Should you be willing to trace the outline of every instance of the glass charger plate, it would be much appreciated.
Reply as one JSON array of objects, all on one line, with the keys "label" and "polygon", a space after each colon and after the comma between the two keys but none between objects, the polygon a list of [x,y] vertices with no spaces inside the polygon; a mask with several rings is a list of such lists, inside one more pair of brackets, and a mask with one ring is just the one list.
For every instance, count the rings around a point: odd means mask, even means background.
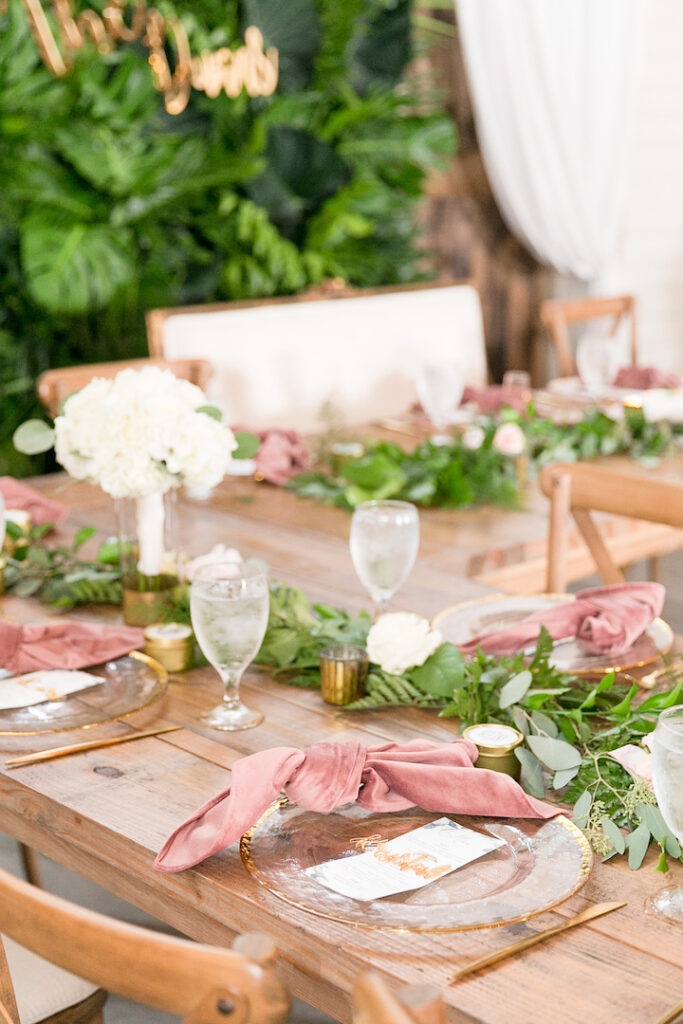
[{"label": "glass charger plate", "polygon": [[28,707],[0,710],[0,735],[39,735],[90,727],[128,716],[144,707],[162,695],[166,689],[168,678],[166,671],[157,661],[136,650],[129,655],[88,669],[92,673],[104,677],[104,682],[55,701],[48,701]]},{"label": "glass charger plate", "polygon": [[[431,623],[441,631],[444,640],[457,644],[465,643],[479,635],[510,627],[534,612],[575,599],[572,595],[494,595],[489,597],[455,605],[438,612]],[[658,617],[629,649],[617,658],[587,653],[575,638],[557,642],[550,657],[550,663],[563,672],[579,675],[588,675],[629,670],[650,664],[672,649],[675,638],[671,627]]]},{"label": "glass charger plate", "polygon": [[240,851],[245,868],[276,896],[304,910],[361,928],[421,932],[454,932],[508,924],[541,914],[572,896],[587,880],[592,864],[590,845],[578,828],[564,816],[544,822],[515,819],[500,820],[447,815],[464,826],[504,840],[503,846],[418,890],[368,902],[358,901],[331,891],[308,877],[304,869],[332,859],[356,855],[360,847],[352,841],[371,836],[391,839],[441,816],[415,808],[398,813],[376,814],[353,803],[326,815],[306,811],[283,798],[275,802],[241,840]]}]

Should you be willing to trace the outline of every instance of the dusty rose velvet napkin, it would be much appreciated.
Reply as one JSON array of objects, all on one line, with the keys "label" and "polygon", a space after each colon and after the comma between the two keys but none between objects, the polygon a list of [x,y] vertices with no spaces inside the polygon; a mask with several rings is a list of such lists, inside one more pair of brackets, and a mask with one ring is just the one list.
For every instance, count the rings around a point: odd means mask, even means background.
[{"label": "dusty rose velvet napkin", "polygon": [[515,386],[493,385],[479,389],[467,386],[463,392],[462,405],[471,402],[477,405],[481,413],[485,415],[493,415],[499,412],[503,407],[509,407],[520,413],[524,412],[532,396],[528,389]]},{"label": "dusty rose velvet napkin", "polygon": [[60,523],[67,515],[69,511],[68,507],[45,496],[29,486],[9,476],[0,477],[0,489],[6,509],[19,509],[29,513],[32,522],[36,525],[41,525],[49,522]]},{"label": "dusty rose velvet napkin", "polygon": [[298,434],[294,431],[288,430],[272,429],[259,434],[261,445],[255,457],[256,470],[267,482],[277,485],[283,485],[293,476],[303,471],[307,466],[308,456]]},{"label": "dusty rose velvet napkin", "polygon": [[551,818],[562,810],[528,796],[510,776],[473,766],[479,751],[470,741],[461,738],[444,745],[419,739],[406,744],[389,743],[369,749],[355,742],[320,742],[304,750],[285,747],[266,749],[235,762],[230,786],[212,798],[169,836],[153,865],[157,870],[169,873],[184,870],[225,849],[242,836],[283,790],[290,801],[310,811],[326,813],[354,801],[372,812],[398,811],[417,806],[429,811],[500,817]]},{"label": "dusty rose velvet napkin", "polygon": [[6,622],[0,622],[0,666],[12,673],[21,673],[44,669],[80,669],[122,656],[143,644],[143,630],[121,626],[94,625],[64,621],[21,626]]},{"label": "dusty rose velvet napkin", "polygon": [[576,595],[576,600],[551,607],[535,613],[511,627],[479,636],[459,647],[464,654],[474,653],[479,646],[485,653],[507,655],[518,653],[536,642],[542,624],[555,640],[575,636],[589,652],[612,656],[621,654],[628,649],[654,619],[661,614],[665,595],[665,588],[659,583],[626,583],[583,590]]},{"label": "dusty rose velvet napkin", "polygon": [[665,372],[653,367],[628,366],[620,368],[614,380],[614,385],[618,387],[646,390],[657,388],[676,388],[681,386],[682,380],[679,374]]}]

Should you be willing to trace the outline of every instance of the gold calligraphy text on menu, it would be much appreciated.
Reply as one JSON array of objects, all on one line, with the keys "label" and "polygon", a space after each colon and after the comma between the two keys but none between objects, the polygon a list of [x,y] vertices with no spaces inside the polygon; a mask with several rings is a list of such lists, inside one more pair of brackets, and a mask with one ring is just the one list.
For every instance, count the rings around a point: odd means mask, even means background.
[{"label": "gold calligraphy text on menu", "polygon": [[[171,114],[180,114],[187,105],[191,89],[202,91],[214,99],[222,90],[233,99],[244,89],[252,97],[270,95],[275,91],[278,80],[278,51],[271,47],[264,51],[262,34],[254,25],[245,30],[245,44],[235,50],[224,47],[214,52],[203,52],[198,56],[192,56],[186,31],[179,18],[165,18],[156,8],[148,8],[143,0],[134,5],[128,24],[123,16],[127,0],[109,0],[100,15],[90,9],[74,14],[71,0],[52,0],[51,9],[56,27],[54,32],[40,0],[23,0],[44,64],[56,75],[63,76],[69,71],[72,54],[91,41],[101,53],[111,52],[118,43],[139,41],[149,49],[149,61],[157,90],[163,93],[166,110]],[[171,67],[167,50],[172,46],[175,51],[175,67]]]}]

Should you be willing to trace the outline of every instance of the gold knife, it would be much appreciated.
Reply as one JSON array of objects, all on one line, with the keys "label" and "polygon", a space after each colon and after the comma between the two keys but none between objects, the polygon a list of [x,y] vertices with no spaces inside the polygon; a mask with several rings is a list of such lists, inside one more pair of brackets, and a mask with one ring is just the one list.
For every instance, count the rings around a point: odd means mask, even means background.
[{"label": "gold knife", "polygon": [[5,767],[17,767],[46,761],[85,751],[119,744],[146,737],[155,736],[179,730],[183,726],[169,726],[140,732],[136,732],[113,738],[95,740],[79,744],[46,750],[41,752],[25,755],[5,761]]},{"label": "gold knife", "polygon": [[683,1015],[683,1002],[681,1002],[656,1022],[656,1024],[675,1024]]},{"label": "gold knife", "polygon": [[554,927],[537,933],[471,963],[460,969],[447,979],[449,984],[453,983],[474,972],[497,963],[546,939],[561,933],[571,928],[626,906],[626,902],[608,902],[595,905],[584,910],[575,916]]}]

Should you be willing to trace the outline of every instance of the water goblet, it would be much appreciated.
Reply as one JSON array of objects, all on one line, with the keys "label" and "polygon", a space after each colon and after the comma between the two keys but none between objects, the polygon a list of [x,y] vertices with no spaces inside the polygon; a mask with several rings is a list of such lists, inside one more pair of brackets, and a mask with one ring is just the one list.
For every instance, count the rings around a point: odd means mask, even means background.
[{"label": "water goblet", "polygon": [[197,642],[210,664],[216,669],[224,685],[223,702],[202,717],[202,721],[217,730],[236,731],[255,727],[263,721],[263,715],[245,706],[239,698],[239,685],[242,674],[258,652],[266,630],[269,612],[269,590],[267,577],[260,567],[243,562],[217,562],[199,568],[192,581],[190,592],[191,619]]},{"label": "water goblet", "polygon": [[420,369],[417,379],[417,389],[419,398],[425,412],[436,430],[436,434],[431,439],[434,444],[449,444],[453,438],[444,433],[448,425],[456,418],[458,409],[464,390],[464,373],[461,364],[453,362],[425,363]]},{"label": "water goblet", "polygon": [[601,334],[589,333],[582,336],[577,344],[576,355],[577,368],[582,382],[588,392],[593,394],[598,395],[608,386],[613,383],[621,362],[621,345],[619,339]]},{"label": "water goblet", "polygon": [[[651,741],[654,790],[661,813],[667,825],[679,841],[683,845],[683,705],[677,705],[660,713]],[[667,920],[683,925],[683,885],[672,885],[661,890],[649,898],[645,906],[648,911]]]},{"label": "water goblet", "polygon": [[419,519],[416,507],[408,502],[387,500],[383,501],[369,501],[358,506],[353,513],[350,535],[350,551],[355,570],[361,582],[368,591],[380,614],[386,611],[391,598],[405,581],[413,567],[419,547]]}]

